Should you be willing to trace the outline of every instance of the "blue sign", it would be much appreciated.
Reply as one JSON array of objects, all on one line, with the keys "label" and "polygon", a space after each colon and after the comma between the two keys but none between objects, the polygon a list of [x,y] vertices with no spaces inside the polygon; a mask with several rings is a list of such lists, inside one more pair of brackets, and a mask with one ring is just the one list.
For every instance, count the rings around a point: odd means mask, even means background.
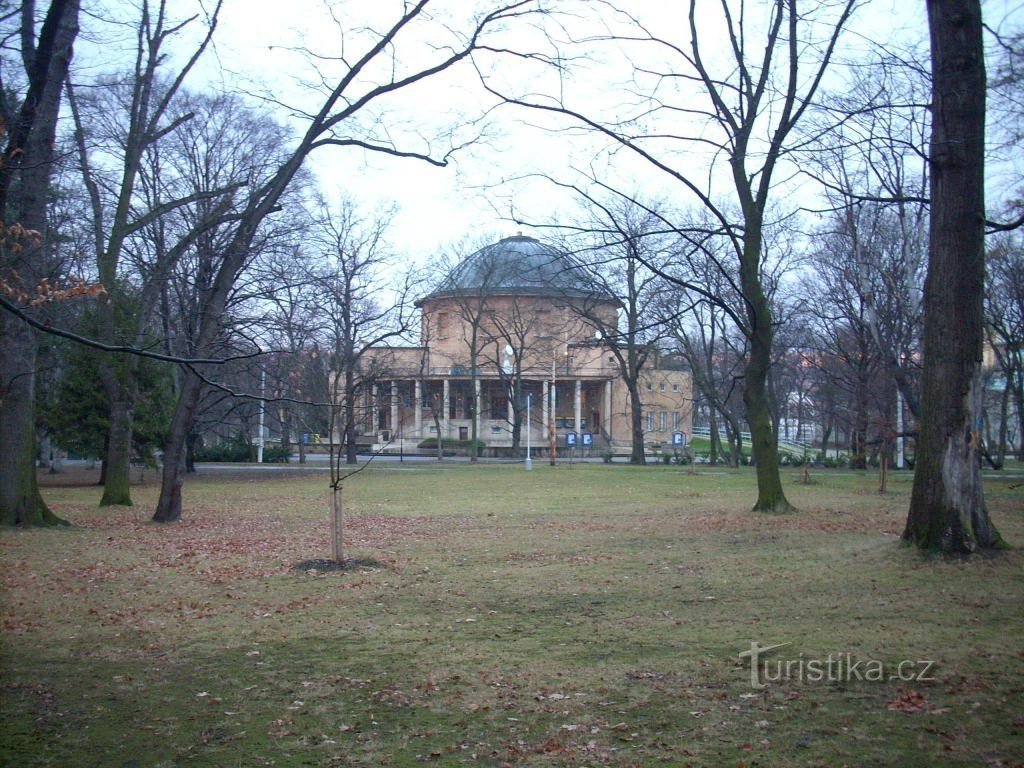
[{"label": "blue sign", "polygon": [[672,443],[675,446],[686,447],[686,434],[681,432],[676,432],[673,434]]},{"label": "blue sign", "polygon": [[593,443],[593,434],[585,431],[582,435],[582,445],[589,448]]},{"label": "blue sign", "polygon": [[575,447],[577,444],[577,434],[574,432],[570,432],[565,435],[566,443],[567,447]]}]

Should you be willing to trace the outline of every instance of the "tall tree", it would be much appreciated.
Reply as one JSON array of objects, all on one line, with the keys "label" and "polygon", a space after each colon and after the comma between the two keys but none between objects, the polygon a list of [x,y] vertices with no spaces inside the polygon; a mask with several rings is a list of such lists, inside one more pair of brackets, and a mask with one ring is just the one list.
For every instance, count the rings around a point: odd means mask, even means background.
[{"label": "tall tree", "polygon": [[[764,271],[769,208],[783,176],[797,128],[814,101],[856,0],[818,5],[814,12],[803,12],[799,0],[771,0],[765,11],[721,0],[717,15],[704,13],[705,5],[689,0],[687,20],[688,42],[678,42],[669,35],[655,34],[637,18],[607,2],[592,4],[604,11],[608,30],[624,22],[626,30],[600,33],[596,38],[636,52],[644,46],[655,60],[634,59],[632,91],[641,88],[645,96],[632,119],[621,118],[622,104],[611,119],[574,105],[564,76],[558,79],[558,92],[542,98],[513,96],[494,86],[492,90],[511,104],[565,116],[608,139],[634,159],[662,174],[706,208],[714,223],[713,235],[723,238],[731,251],[729,273],[744,300],[739,324],[749,341],[742,388],[756,466],[758,494],[754,509],[766,512],[789,511],[778,466],[778,448],[767,384],[772,361],[774,322]],[[728,165],[719,179],[716,170],[693,172],[692,153],[709,148],[711,161],[724,158]],[[560,76],[564,62],[573,59],[558,57]]]},{"label": "tall tree", "polygon": [[[428,8],[432,0],[420,0],[405,5],[392,23],[381,30],[364,30],[362,51],[352,55],[352,30],[338,29],[337,52],[317,59],[339,69],[336,78],[325,72],[320,73],[326,90],[319,105],[306,115],[305,131],[294,148],[266,181],[249,190],[245,204],[240,209],[233,235],[222,252],[222,258],[205,299],[197,345],[199,356],[205,355],[220,334],[226,303],[238,276],[245,265],[260,226],[273,211],[309,155],[322,146],[353,147],[394,156],[416,158],[443,166],[447,160],[431,156],[430,147],[409,149],[397,146],[387,118],[380,112],[389,98],[461,63],[483,48],[483,38],[491,29],[528,12],[528,0],[498,5],[471,22],[462,34],[442,26],[447,40],[437,45],[427,59],[415,56],[405,63],[394,52],[406,43],[423,46],[423,40],[415,40],[418,19],[431,30]],[[191,369],[184,375],[165,453],[161,490],[153,520],[168,523],[180,519],[182,508],[181,490],[184,478],[184,451],[202,381],[199,371]]]},{"label": "tall tree", "polygon": [[916,465],[910,507],[902,539],[924,550],[962,554],[1005,545],[989,517],[985,504],[980,467],[980,435],[984,281],[985,277],[984,242],[986,217],[984,191],[986,78],[981,0],[929,0],[927,7],[931,42],[932,82],[930,251],[924,299],[922,406]]},{"label": "tall tree", "polygon": [[[54,155],[56,128],[63,89],[78,32],[79,0],[52,0],[37,31],[35,2],[23,0],[20,12],[5,10],[2,18],[4,38],[19,40],[20,67],[7,59],[9,50],[2,51],[4,70],[24,73],[20,98],[13,95],[18,84],[7,78],[0,81],[0,136],[6,139],[0,166],[0,296],[29,304],[38,295],[42,280],[48,276],[47,264],[51,235],[46,225]],[[0,310],[0,359],[3,363],[0,378],[0,523],[37,525],[61,522],[47,507],[39,494],[35,474],[36,439],[35,382],[38,343],[35,331],[12,314]],[[13,30],[7,26],[13,20],[17,26]]]},{"label": "tall tree", "polygon": [[[168,249],[158,252],[162,260],[130,275],[125,273],[124,255],[135,235],[156,220],[195,200],[195,192],[179,198],[162,188],[156,195],[139,194],[138,187],[147,158],[157,151],[157,145],[196,114],[187,110],[173,110],[185,79],[211,41],[221,2],[215,3],[198,43],[178,72],[167,72],[168,51],[175,38],[189,31],[190,21],[179,22],[170,17],[167,0],[144,0],[139,4],[133,67],[128,73],[100,81],[85,100],[78,99],[70,81],[68,88],[82,179],[89,196],[96,275],[106,291],[96,306],[96,337],[109,344],[144,345],[144,335],[149,331],[155,303],[138,299],[139,282],[145,295],[167,278],[170,258],[181,249]],[[106,355],[99,358],[99,373],[107,396],[109,412],[101,505],[132,505],[129,478],[134,413],[137,399],[140,358],[133,355]],[[199,195],[214,196],[216,192],[205,191]]]}]

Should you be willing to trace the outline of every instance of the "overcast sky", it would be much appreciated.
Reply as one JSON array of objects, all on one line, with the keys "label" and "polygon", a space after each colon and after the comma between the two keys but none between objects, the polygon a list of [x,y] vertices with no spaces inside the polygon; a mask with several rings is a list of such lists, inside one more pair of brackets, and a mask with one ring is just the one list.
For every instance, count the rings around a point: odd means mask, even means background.
[{"label": "overcast sky", "polygon": [[[459,240],[489,234],[508,235],[523,228],[507,220],[513,205],[529,219],[543,219],[569,207],[564,197],[543,181],[508,183],[509,179],[532,173],[548,172],[563,181],[575,181],[574,168],[586,167],[593,160],[596,145],[575,134],[552,134],[529,124],[543,122],[536,116],[504,108],[489,115],[488,139],[457,154],[447,169],[348,149],[319,149],[308,162],[328,195],[347,194],[365,202],[367,212],[394,202],[401,208],[389,238],[397,250],[416,260],[426,259]],[[339,35],[321,0],[226,0],[213,48],[190,85],[259,94],[272,93],[289,105],[314,104],[316,95],[303,87],[315,77],[308,58],[295,52],[298,46],[337,56]],[[406,127],[417,124],[424,133],[464,116],[475,116],[490,103],[467,66],[450,75],[418,86],[394,101],[392,119]],[[923,0],[874,0],[861,11],[856,24],[860,32],[901,46],[924,34]],[[578,104],[618,98],[630,73],[611,53],[607,59],[587,62],[588,74],[569,85]],[[359,26],[382,28],[400,4],[389,0],[355,0],[331,3],[347,34],[347,55],[360,46]],[[686,35],[672,30],[685,28],[684,3],[623,0],[619,7],[632,7],[650,23],[652,30],[686,44]],[[99,51],[86,36],[78,46],[76,66],[80,69],[107,68],[119,57],[127,61],[132,42],[125,25],[120,42],[108,23]],[[994,0],[987,4],[987,20],[996,25],[1021,16],[1022,0]],[[539,38],[522,27],[516,35],[501,37],[501,42],[533,49],[544,48]],[[453,26],[475,3],[471,0],[449,0],[446,12]],[[660,181],[636,170],[617,182],[652,189]],[[134,3],[109,0],[110,16],[130,22]],[[515,80],[515,73],[529,71],[525,68],[506,69],[509,87],[526,93],[533,84]],[[404,61],[425,59],[430,52],[412,45],[400,49]],[[211,6],[213,0],[176,0],[169,5],[180,15],[189,4]],[[852,35],[843,54],[859,43]],[[277,108],[275,118],[286,120],[285,110]]]}]

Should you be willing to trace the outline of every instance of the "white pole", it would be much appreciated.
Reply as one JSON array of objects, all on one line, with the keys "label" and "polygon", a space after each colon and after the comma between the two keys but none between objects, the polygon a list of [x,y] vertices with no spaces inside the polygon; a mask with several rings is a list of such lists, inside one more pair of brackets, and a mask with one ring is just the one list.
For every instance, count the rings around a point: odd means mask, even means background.
[{"label": "white pole", "polygon": [[531,414],[532,394],[527,392],[526,434],[526,444],[527,454],[524,465],[526,470],[528,471],[532,469],[531,447]]},{"label": "white pole", "polygon": [[261,397],[259,407],[259,431],[257,443],[258,448],[257,463],[263,463],[264,447],[264,431],[265,399],[265,370],[261,370]]}]

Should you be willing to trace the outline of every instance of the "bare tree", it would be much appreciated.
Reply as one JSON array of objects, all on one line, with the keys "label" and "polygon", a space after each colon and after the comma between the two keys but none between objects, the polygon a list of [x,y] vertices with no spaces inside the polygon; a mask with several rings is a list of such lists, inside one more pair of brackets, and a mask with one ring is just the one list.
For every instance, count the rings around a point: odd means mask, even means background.
[{"label": "bare tree", "polygon": [[919,350],[921,308],[927,247],[928,200],[927,123],[928,81],[925,65],[913,50],[898,57],[883,51],[878,59],[850,69],[852,77],[842,94],[826,98],[828,120],[810,146],[804,170],[825,186],[829,204],[830,240],[855,267],[843,279],[843,284],[857,290],[861,307],[857,323],[864,324],[907,406],[915,417],[919,414],[919,392],[916,362]]},{"label": "bare tree", "polygon": [[[472,22],[462,34],[446,28],[447,38],[426,60],[416,57],[416,66],[400,66],[395,51],[418,29],[417,20],[428,21],[430,0],[420,0],[406,5],[391,25],[378,32],[368,31],[362,51],[352,55],[343,29],[339,27],[339,52],[331,61],[340,71],[336,78],[324,77],[326,92],[315,111],[305,115],[306,128],[297,145],[266,180],[250,189],[238,215],[236,228],[225,248],[204,305],[197,349],[204,355],[219,335],[227,299],[239,274],[249,258],[252,244],[261,224],[271,214],[310,153],[327,146],[354,147],[401,157],[412,157],[444,166],[446,159],[432,156],[429,149],[406,149],[395,145],[384,116],[373,111],[383,101],[470,58],[482,45],[481,39],[494,27],[527,13],[528,0],[498,5]],[[181,517],[181,489],[183,481],[183,450],[202,380],[197,372],[191,369],[184,376],[165,454],[161,492],[153,520],[172,523]]]},{"label": "bare tree", "polygon": [[[606,192],[603,199],[574,185],[573,189],[583,206],[579,223],[562,229],[571,232],[567,246],[579,264],[586,295],[577,298],[571,303],[572,311],[593,329],[600,345],[614,360],[629,397],[631,444],[630,463],[646,463],[643,419],[644,407],[642,387],[644,370],[656,359],[670,334],[673,320],[688,309],[671,301],[668,294],[675,288],[664,276],[664,266],[678,239],[674,233],[665,231],[665,215],[638,204],[630,198]],[[619,314],[608,313],[608,299],[615,299],[620,305]]]},{"label": "bare tree", "polygon": [[[150,330],[155,303],[149,300],[174,264],[166,263],[182,250],[173,248],[157,252],[165,261],[148,264],[145,271],[126,275],[124,254],[134,236],[155,221],[204,195],[211,198],[223,193],[213,190],[183,192],[181,197],[169,195],[166,186],[152,195],[139,194],[138,185],[148,156],[152,156],[160,142],[194,116],[195,112],[173,109],[186,77],[210,44],[221,2],[215,4],[197,45],[177,72],[166,73],[167,50],[195,19],[179,22],[170,17],[166,0],[143,0],[135,26],[136,40],[134,68],[128,73],[96,82],[85,100],[77,98],[72,83],[68,82],[68,95],[74,122],[80,169],[89,200],[97,278],[106,290],[96,307],[96,337],[107,343],[142,347]],[[129,355],[105,355],[100,358],[99,370],[109,404],[109,424],[104,461],[104,489],[100,505],[132,505],[129,482],[132,432],[140,357]]]},{"label": "bare tree", "polygon": [[[462,266],[465,259],[481,253],[486,244],[494,241],[490,238],[477,238],[474,245],[462,244],[439,268],[447,275],[437,289],[449,296],[460,320],[455,326],[461,333],[465,349],[466,359],[458,362],[468,371],[472,409],[470,424],[470,460],[475,463],[478,458],[480,437],[478,433],[480,405],[476,394],[480,386],[480,368],[485,360],[485,347],[495,342],[493,322],[488,322],[494,313],[489,300],[495,287],[499,284],[503,275],[498,273],[498,263],[482,258],[475,266],[474,280],[467,281],[461,280]],[[441,446],[439,414],[431,407],[439,439],[439,451]],[[489,359],[501,360],[501,353]]]},{"label": "bare tree", "polygon": [[387,369],[388,361],[368,353],[371,349],[406,333],[409,327],[408,300],[410,280],[389,285],[385,273],[395,265],[384,237],[392,214],[384,210],[369,218],[361,217],[353,201],[343,201],[335,210],[321,201],[311,236],[311,246],[318,250],[318,263],[314,270],[314,312],[320,318],[319,329],[325,348],[330,350],[333,382],[329,399],[340,417],[336,419],[347,464],[357,464],[357,428],[365,415],[360,407],[361,398]]},{"label": "bare tree", "polygon": [[931,216],[929,233],[930,251],[924,303],[922,410],[913,488],[903,540],[925,550],[959,553],[1005,546],[985,507],[979,457],[983,326],[985,203],[984,199],[986,80],[980,0],[932,0],[927,7],[932,46]]},{"label": "bare tree", "polygon": [[1011,401],[1016,415],[1017,458],[1024,460],[1024,252],[1019,234],[1002,235],[989,253],[988,264],[989,277],[985,303],[987,340],[995,358],[997,371],[1001,374],[999,433],[996,450],[997,462],[1000,467],[1006,451],[1009,428],[1009,408]]},{"label": "bare tree", "polygon": [[[754,509],[767,512],[791,509],[782,487],[767,384],[772,358],[774,321],[763,274],[766,217],[797,128],[815,99],[842,32],[856,4],[854,0],[820,6],[813,14],[801,11],[798,0],[772,0],[761,28],[744,4],[736,15],[730,3],[721,2],[713,35],[701,25],[710,17],[698,16],[696,0],[689,1],[688,18],[689,41],[681,44],[651,31],[637,19],[607,3],[598,4],[606,15],[626,24],[625,32],[603,36],[610,44],[645,47],[668,63],[648,65],[635,58],[633,87],[642,90],[643,103],[633,119],[606,120],[573,107],[563,90],[545,99],[501,94],[508,103],[566,117],[606,138],[637,160],[661,173],[700,202],[714,222],[714,234],[726,240],[731,253],[728,271],[743,299],[742,316],[736,318],[749,342],[742,388],[757,470],[758,496]],[[709,148],[711,158],[727,160],[731,194],[722,197],[708,175],[692,172],[687,149]],[[683,85],[701,93],[699,102]],[[716,67],[718,53],[725,62]]]}]

